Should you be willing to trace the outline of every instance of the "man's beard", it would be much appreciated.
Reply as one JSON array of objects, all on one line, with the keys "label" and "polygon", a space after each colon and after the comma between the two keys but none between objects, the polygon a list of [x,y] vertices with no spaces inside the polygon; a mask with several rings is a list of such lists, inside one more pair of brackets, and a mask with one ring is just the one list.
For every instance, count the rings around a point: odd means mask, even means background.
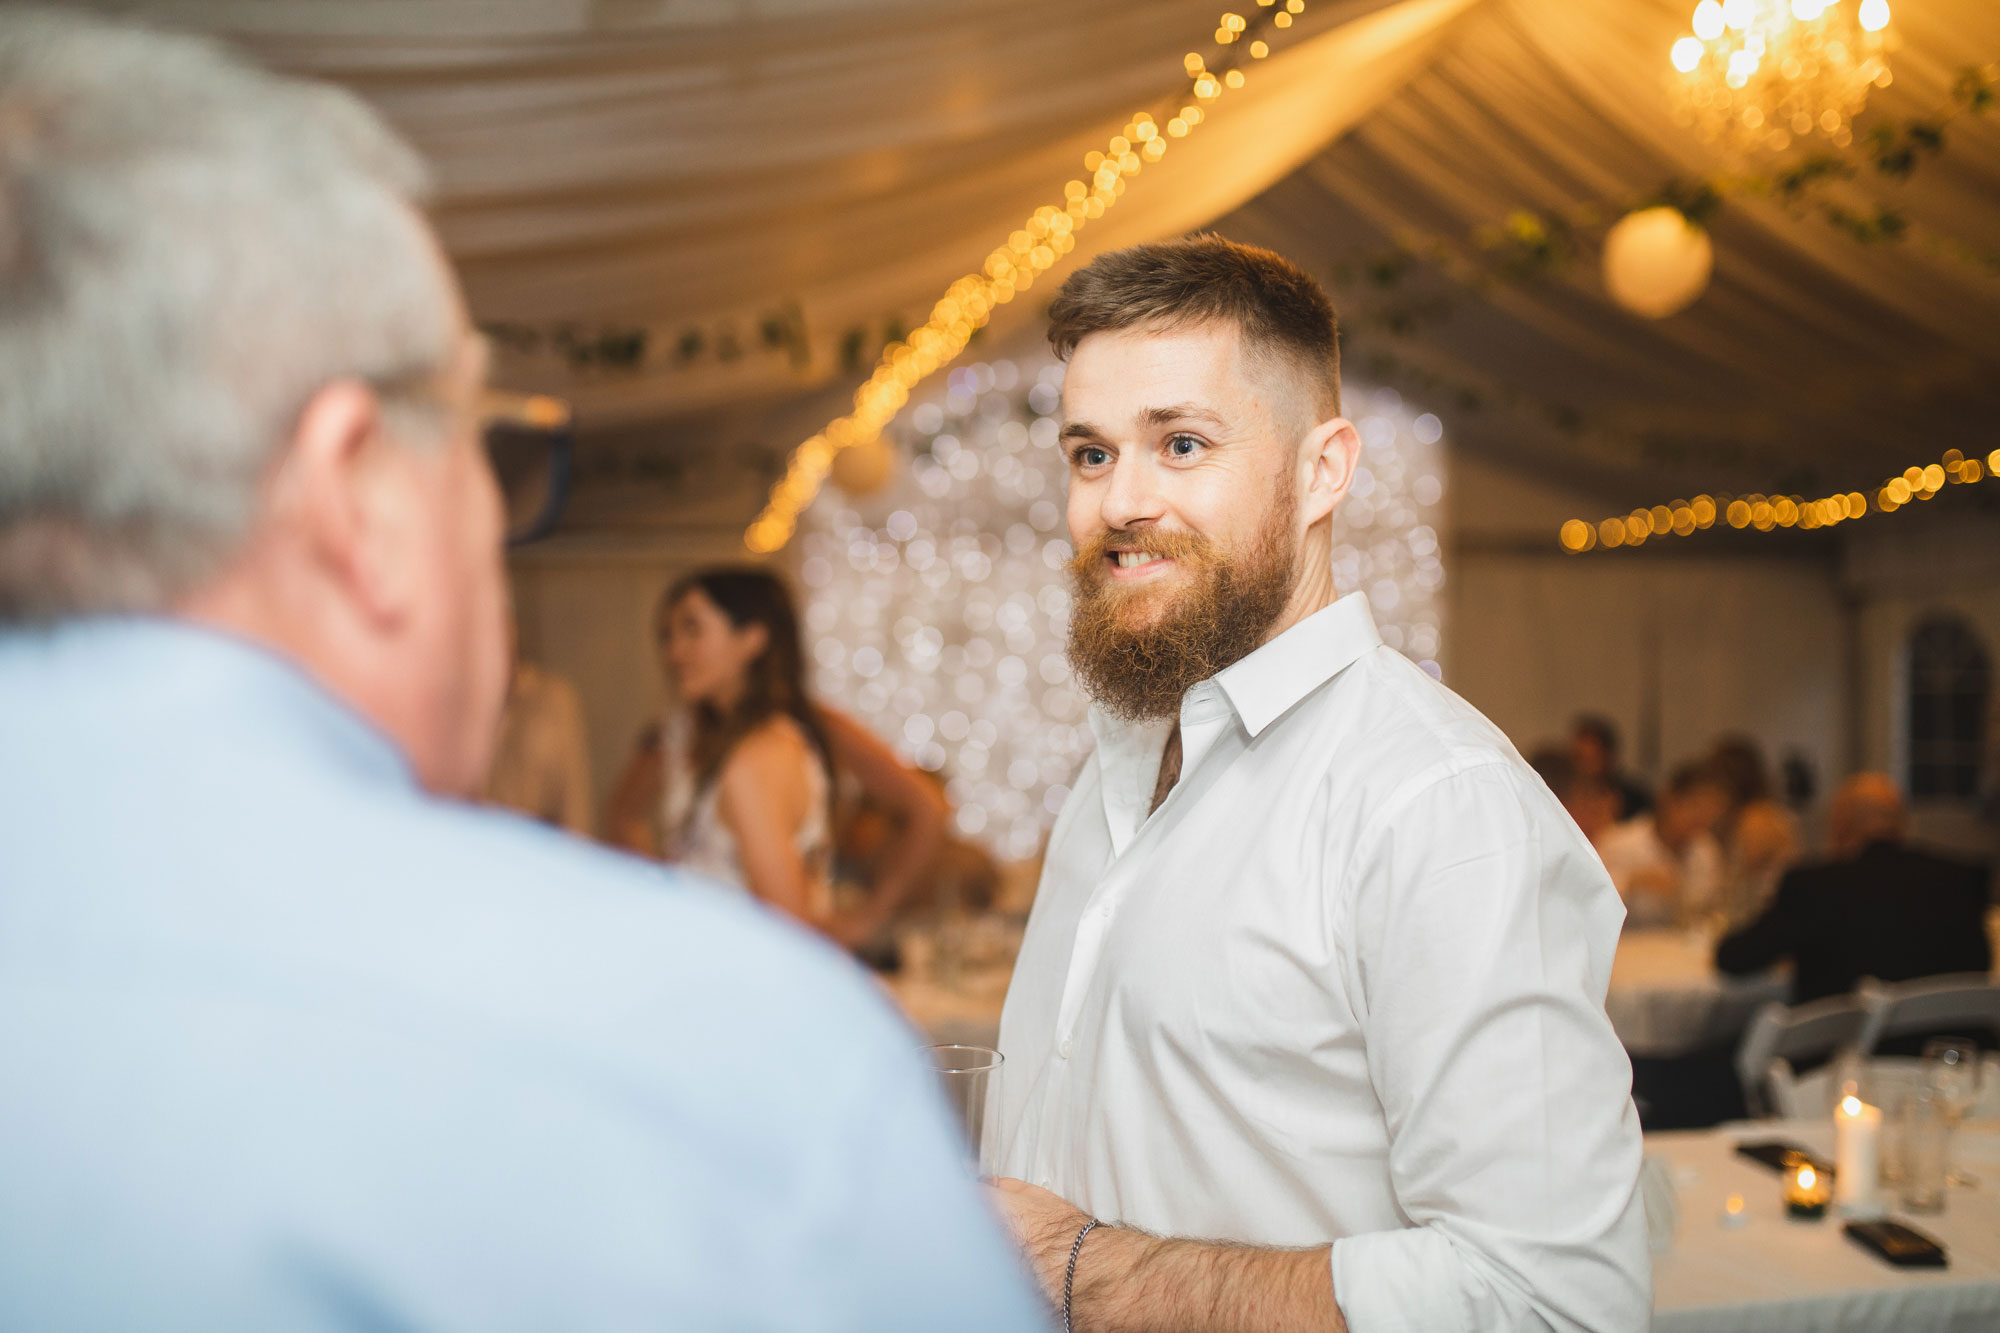
[{"label": "man's beard", "polygon": [[[1071,667],[1089,693],[1112,714],[1131,721],[1177,717],[1186,690],[1245,657],[1262,644],[1293,592],[1299,551],[1292,534],[1296,499],[1289,485],[1277,497],[1258,544],[1235,561],[1218,555],[1209,539],[1195,533],[1143,529],[1098,535],[1069,564],[1076,594],[1069,629],[1068,656]],[[1191,572],[1194,581],[1145,624],[1132,623],[1132,614],[1158,594],[1143,584],[1131,589],[1112,580],[1105,559],[1113,546],[1173,559]]]}]

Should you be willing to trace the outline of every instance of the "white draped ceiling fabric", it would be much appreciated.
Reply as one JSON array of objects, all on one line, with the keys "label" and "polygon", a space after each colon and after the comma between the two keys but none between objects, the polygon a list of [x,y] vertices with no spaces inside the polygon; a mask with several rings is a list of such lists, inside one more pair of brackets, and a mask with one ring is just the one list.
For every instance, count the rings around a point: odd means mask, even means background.
[{"label": "white draped ceiling fabric", "polygon": [[[1952,447],[1983,458],[2000,436],[2000,110],[1951,120],[1942,153],[1899,182],[1868,167],[1827,193],[1858,216],[1887,203],[1910,221],[1907,238],[1864,245],[1812,213],[1748,194],[1731,194],[1710,222],[1717,257],[1711,289],[1684,313],[1660,322],[1629,315],[1605,296],[1593,239],[1575,264],[1542,279],[1469,288],[1435,275],[1380,294],[1357,282],[1347,289],[1349,365],[1417,393],[1411,370],[1475,391],[1484,405],[1470,413],[1433,389],[1429,400],[1452,416],[1454,440],[1635,505],[1719,489],[1807,492],[1871,487]],[[1429,67],[1337,144],[1218,226],[1231,235],[1273,246],[1324,272],[1411,230],[1458,240],[1522,207],[1550,214],[1597,201],[1638,201],[1670,180],[1689,182],[1801,160],[1811,144],[1773,158],[1735,160],[1672,120],[1665,52],[1687,25],[1693,0],[1507,0],[1483,6],[1455,30]],[[1893,86],[1874,93],[1860,127],[1951,107],[1953,82],[1967,66],[2000,72],[2000,5],[1990,0],[1892,0]],[[1989,267],[1950,252],[1953,240],[1987,256]],[[1376,318],[1401,305],[1407,324]]]},{"label": "white draped ceiling fabric", "polygon": [[[768,413],[799,425],[861,376],[842,364],[841,342],[866,325],[871,361],[887,318],[918,320],[939,294],[1082,170],[1081,158],[1139,110],[1170,114],[1183,98],[1185,52],[1214,53],[1215,0],[709,0],[157,0],[118,6],[239,38],[276,65],[348,83],[380,105],[435,163],[440,223],[481,319],[587,330],[643,326],[655,335],[640,368],[574,370],[553,354],[510,354],[500,368],[509,386],[568,393],[591,424],[655,422],[704,410]],[[1452,413],[1454,441],[1638,504],[1714,488],[1814,490],[1866,486],[1951,447],[1985,454],[2000,371],[2000,273],[1951,253],[1953,244],[2000,257],[2000,113],[1952,121],[1943,153],[1903,182],[1864,173],[1829,192],[1863,215],[1886,201],[1912,222],[1906,239],[1864,246],[1809,211],[1735,193],[1712,221],[1717,257],[1713,288],[1682,315],[1645,322],[1607,300],[1587,233],[1578,262],[1530,280],[1472,284],[1423,271],[1392,292],[1343,287],[1352,365]],[[1751,169],[1672,121],[1666,51],[1687,26],[1693,0],[1316,0],[1193,135],[1145,170],[1055,276],[1101,248],[1208,226],[1283,250],[1330,277],[1410,231],[1457,242],[1512,211],[1640,201],[1665,183]],[[1958,70],[2000,60],[2000,5],[1990,0],[1893,0],[1894,86],[1874,94],[1869,115],[1917,116],[1946,105]],[[787,311],[805,327],[805,363],[757,345],[759,322]],[[678,358],[670,342],[682,330],[732,331],[744,354]],[[1038,290],[1002,309],[1002,323],[1031,321],[1046,294]]]},{"label": "white draped ceiling fabric", "polygon": [[[919,320],[938,296],[1083,171],[1082,159],[1141,109],[1165,122],[1187,98],[1184,53],[1213,52],[1218,0],[957,0],[949,6],[900,0],[756,0],[703,4],[617,0],[500,4],[453,0],[163,0],[140,8],[162,19],[240,38],[274,65],[351,85],[380,106],[432,161],[439,188],[435,215],[482,321],[649,330],[651,350],[642,369],[572,372],[557,355],[502,357],[503,383],[570,395],[586,422],[644,419],[751,398],[769,400],[838,376],[846,331],[866,326],[871,363],[889,319]],[[1187,231],[1256,196],[1356,122],[1422,66],[1436,41],[1473,0],[1314,0],[1240,90],[1211,105],[1209,121],[1142,174],[1103,222],[1084,229],[1072,265],[1100,248]],[[775,312],[797,312],[806,333],[804,364],[759,343],[760,324]],[[745,355],[679,360],[673,340],[685,329],[735,337]]]}]

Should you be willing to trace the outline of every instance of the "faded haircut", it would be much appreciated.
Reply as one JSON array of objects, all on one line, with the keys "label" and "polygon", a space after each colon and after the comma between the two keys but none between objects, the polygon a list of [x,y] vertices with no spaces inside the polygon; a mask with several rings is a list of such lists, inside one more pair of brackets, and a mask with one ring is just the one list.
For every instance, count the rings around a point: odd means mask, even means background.
[{"label": "faded haircut", "polygon": [[1211,233],[1135,246],[1102,255],[1064,281],[1049,309],[1049,341],[1057,356],[1066,361],[1083,339],[1095,333],[1137,328],[1176,329],[1218,323],[1235,326],[1248,353],[1278,367],[1299,392],[1299,401],[1309,406],[1315,423],[1340,414],[1340,371],[1336,312],[1321,285],[1300,266],[1269,250],[1233,242]]},{"label": "faded haircut", "polygon": [[0,623],[164,608],[214,575],[240,546],[256,517],[261,488],[313,393],[343,377],[373,383],[392,401],[444,376],[458,352],[460,319],[454,285],[414,204],[426,186],[420,160],[357,98],[332,88],[266,73],[208,41],[68,11],[0,7]]}]

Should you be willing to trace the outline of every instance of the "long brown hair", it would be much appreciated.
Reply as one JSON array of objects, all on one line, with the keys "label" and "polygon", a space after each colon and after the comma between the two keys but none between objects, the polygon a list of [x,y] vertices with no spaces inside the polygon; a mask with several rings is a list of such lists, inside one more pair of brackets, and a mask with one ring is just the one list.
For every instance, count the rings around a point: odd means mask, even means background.
[{"label": "long brown hair", "polygon": [[757,624],[765,630],[766,647],[748,666],[745,687],[735,707],[725,712],[711,703],[699,702],[692,707],[695,729],[691,757],[700,787],[713,782],[736,744],[774,715],[783,714],[795,721],[830,772],[832,759],[823,728],[806,689],[804,659],[798,619],[790,591],[780,578],[754,565],[703,568],[681,578],[668,588],[656,608],[656,632],[664,639],[670,609],[691,592],[702,592],[738,630]]}]

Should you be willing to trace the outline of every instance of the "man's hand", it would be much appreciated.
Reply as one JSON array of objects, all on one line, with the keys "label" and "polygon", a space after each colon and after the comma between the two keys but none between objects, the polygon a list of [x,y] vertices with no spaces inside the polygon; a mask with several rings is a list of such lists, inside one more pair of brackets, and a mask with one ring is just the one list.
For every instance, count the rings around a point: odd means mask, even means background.
[{"label": "man's hand", "polygon": [[1060,1307],[1070,1250],[1081,1228],[1090,1221],[1090,1216],[1049,1191],[1017,1179],[999,1178],[991,1185],[991,1195],[1052,1304]]}]

